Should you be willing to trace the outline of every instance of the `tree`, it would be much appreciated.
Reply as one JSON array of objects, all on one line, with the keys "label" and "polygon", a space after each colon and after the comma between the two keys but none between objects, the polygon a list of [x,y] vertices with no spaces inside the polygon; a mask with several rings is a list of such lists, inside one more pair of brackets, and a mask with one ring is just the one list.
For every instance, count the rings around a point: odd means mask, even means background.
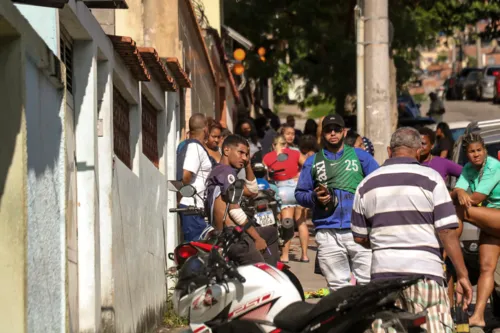
[{"label": "tree", "polygon": [[[225,0],[225,19],[227,24],[240,32],[259,45],[264,45],[268,51],[266,62],[262,62],[256,57],[250,57],[248,61],[248,74],[254,78],[273,77],[278,80],[276,94],[283,94],[286,84],[278,81],[290,79],[292,75],[283,75],[283,69],[278,70],[288,54],[290,73],[303,77],[306,83],[305,91],[310,93],[315,86],[323,97],[318,103],[336,100],[337,111],[342,111],[345,95],[355,91],[355,43],[353,11],[357,0],[338,1],[334,0],[317,0],[313,1],[295,0]],[[486,3],[480,0],[389,0],[389,16],[394,28],[394,37],[391,45],[394,62],[397,69],[397,85],[400,89],[412,76],[415,62],[419,54],[419,48],[431,46],[435,43],[438,31],[452,36],[456,29],[460,29],[482,18],[491,17],[491,22],[486,33],[492,35],[499,34],[500,18],[500,0],[491,0]]]}]

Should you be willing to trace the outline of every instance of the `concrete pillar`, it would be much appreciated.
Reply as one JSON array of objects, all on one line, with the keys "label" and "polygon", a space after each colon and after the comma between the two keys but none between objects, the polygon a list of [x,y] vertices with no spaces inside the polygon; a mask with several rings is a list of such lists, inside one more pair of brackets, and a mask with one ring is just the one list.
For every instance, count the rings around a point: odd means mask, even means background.
[{"label": "concrete pillar", "polygon": [[78,251],[79,273],[79,311],[80,319],[79,323],[81,332],[98,332],[100,328],[101,316],[100,277],[99,205],[97,127],[97,102],[98,98],[97,85],[97,46],[91,41],[79,41],[74,43],[74,94],[76,133],[76,147],[78,198]]},{"label": "concrete pillar", "polygon": [[111,61],[102,61],[98,63],[97,71],[98,79],[97,85],[98,89],[99,108],[98,119],[100,132],[98,137],[99,165],[99,210],[100,242],[101,287],[102,327],[104,331],[108,327],[114,327],[114,311],[109,309],[113,306],[114,288],[113,280],[112,241],[112,204],[111,200],[112,192],[113,158],[113,153],[114,149],[113,144],[113,71]]},{"label": "concrete pillar", "polygon": [[[2,145],[0,152],[0,292],[4,301],[0,302],[0,332],[27,332],[27,290],[26,286],[27,250],[27,152],[26,143],[27,137],[24,111],[25,90],[24,69],[23,64],[26,58],[21,43],[21,38],[7,37],[0,38],[0,72],[4,74],[0,76],[0,95],[3,105],[0,114],[0,138]],[[7,31],[9,26],[0,16],[0,23]]]}]

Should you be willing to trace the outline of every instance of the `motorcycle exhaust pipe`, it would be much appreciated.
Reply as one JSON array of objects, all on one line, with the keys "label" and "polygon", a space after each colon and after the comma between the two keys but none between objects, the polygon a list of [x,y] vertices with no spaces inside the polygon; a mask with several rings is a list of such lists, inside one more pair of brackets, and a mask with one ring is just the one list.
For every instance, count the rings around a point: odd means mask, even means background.
[{"label": "motorcycle exhaust pipe", "polygon": [[280,230],[282,241],[286,242],[290,240],[294,237],[295,231],[295,224],[293,219],[289,218],[283,218],[281,222],[281,232]]}]

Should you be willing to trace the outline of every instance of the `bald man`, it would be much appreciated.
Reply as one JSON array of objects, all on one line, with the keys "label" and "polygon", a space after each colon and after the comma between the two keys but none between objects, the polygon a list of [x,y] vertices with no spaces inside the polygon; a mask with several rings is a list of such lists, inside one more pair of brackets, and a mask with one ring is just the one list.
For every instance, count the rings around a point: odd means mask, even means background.
[{"label": "bald man", "polygon": [[[182,183],[191,185],[196,189],[197,195],[190,198],[183,197],[180,201],[179,207],[195,206],[199,208],[204,208],[205,191],[206,189],[205,182],[212,169],[214,162],[203,145],[207,137],[208,132],[206,116],[200,113],[194,113],[189,120],[189,138],[179,145],[177,152],[178,163],[178,179],[182,178]],[[195,215],[187,215],[180,213],[185,242],[186,241],[194,241],[198,240],[203,231],[207,226],[203,216]],[[179,172],[182,167],[182,175]]]}]

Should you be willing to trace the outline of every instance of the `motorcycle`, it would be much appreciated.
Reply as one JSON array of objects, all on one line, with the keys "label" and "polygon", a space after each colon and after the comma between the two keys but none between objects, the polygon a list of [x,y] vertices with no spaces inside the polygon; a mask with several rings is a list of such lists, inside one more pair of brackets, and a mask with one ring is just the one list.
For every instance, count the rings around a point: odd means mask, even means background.
[{"label": "motorcycle", "polygon": [[[189,316],[191,331],[197,333],[220,332],[271,332],[275,333],[298,332],[363,332],[370,328],[374,319],[382,319],[382,327],[393,327],[399,332],[420,332],[420,327],[426,320],[425,313],[413,315],[394,307],[395,301],[403,289],[417,282],[421,276],[404,279],[376,282],[363,286],[352,286],[341,289],[326,297],[316,304],[303,302],[298,291],[293,286],[292,282],[278,269],[264,263],[237,267],[233,263],[226,260],[229,248],[251,224],[252,218],[245,226],[225,230],[217,236],[217,241],[208,253],[199,251],[187,258],[179,271],[178,281],[174,293],[174,309],[180,316]],[[227,204],[224,216],[227,216],[229,204],[241,202],[231,185],[227,191],[233,191],[226,200]]]},{"label": "motorcycle", "polygon": [[[177,270],[180,270],[189,257],[199,254],[208,253],[214,248],[218,248],[216,244],[218,239],[218,234],[213,228],[209,228],[202,236],[200,241],[193,241],[181,244],[177,246],[173,253],[168,254],[169,259],[174,261]],[[302,300],[305,299],[303,288],[299,280],[294,273],[290,270],[290,266],[278,261],[276,268],[285,275],[292,283],[294,287],[299,293]],[[196,190],[193,186],[189,185],[184,186],[176,181],[169,181],[169,190],[178,192],[182,197],[192,197],[197,195]],[[173,213],[196,214],[206,217],[204,210],[193,206],[180,208],[172,208],[168,210]],[[255,222],[253,207],[246,205],[247,201],[241,196],[240,203],[249,219]],[[269,207],[276,207],[276,201],[271,201],[261,204]],[[239,184],[243,184],[243,181],[235,181]],[[227,210],[224,217],[225,220],[227,214]]]},{"label": "motorcycle", "polygon": [[278,162],[285,162],[289,157],[284,153],[278,155],[276,161],[271,164],[268,168],[262,163],[253,163],[252,168],[254,173],[259,187],[259,192],[257,197],[250,199],[246,199],[242,201],[242,207],[246,213],[254,216],[258,225],[263,226],[269,226],[274,225],[277,227],[279,235],[279,243],[281,247],[294,237],[294,230],[295,226],[293,220],[289,219],[285,220],[278,218],[279,210],[281,204],[281,200],[279,196],[279,191],[274,181],[274,174],[283,172],[284,169],[275,170],[271,168],[274,163]]}]

